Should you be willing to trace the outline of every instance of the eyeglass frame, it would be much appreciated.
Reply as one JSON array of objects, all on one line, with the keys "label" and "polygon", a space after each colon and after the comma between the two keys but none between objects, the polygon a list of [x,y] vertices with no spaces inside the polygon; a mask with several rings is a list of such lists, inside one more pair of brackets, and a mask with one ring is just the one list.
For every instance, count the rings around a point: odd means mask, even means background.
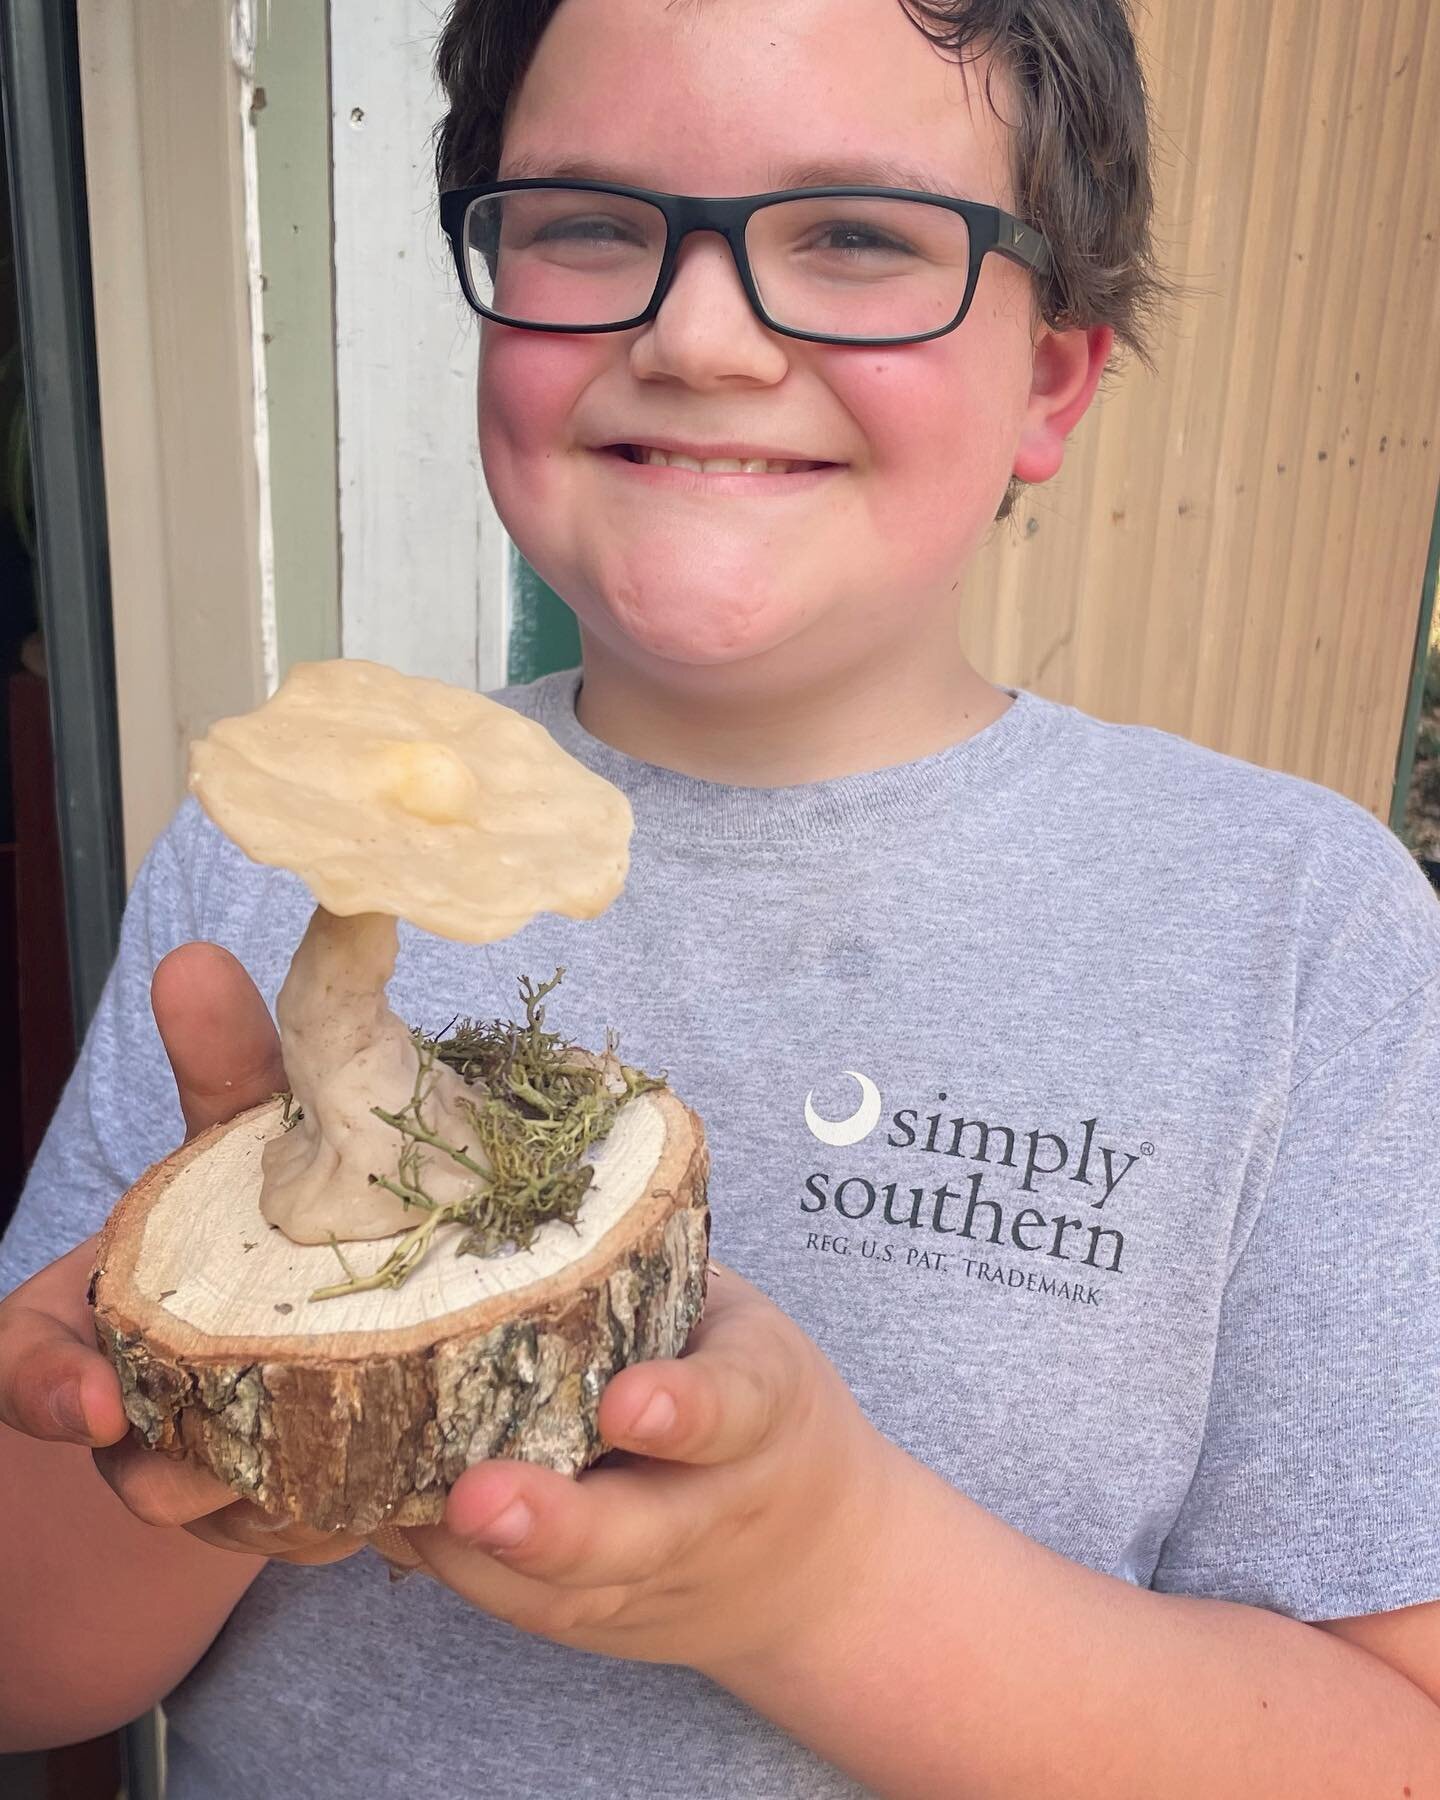
[{"label": "eyeglass frame", "polygon": [[[992,204],[897,187],[824,186],[777,190],[749,196],[720,197],[684,196],[594,180],[541,177],[498,181],[443,190],[439,196],[441,225],[450,243],[461,288],[470,306],[484,318],[517,329],[587,335],[635,328],[654,320],[669,290],[683,239],[695,231],[713,231],[727,242],[742,285],[755,316],[769,329],[793,339],[844,346],[887,347],[928,341],[951,332],[963,322],[972,303],[984,258],[993,252],[1043,278],[1053,270],[1053,252],[1044,236],[1014,215]],[[970,258],[966,289],[957,313],[948,323],[928,331],[903,336],[859,337],[810,332],[778,323],[768,315],[754,278],[745,242],[745,230],[754,213],[784,200],[858,198],[914,200],[959,214],[966,221]],[[654,290],[644,310],[627,319],[599,325],[573,325],[514,320],[480,303],[470,281],[464,235],[466,217],[473,201],[503,192],[545,188],[605,193],[650,203],[666,220],[666,240]]]}]

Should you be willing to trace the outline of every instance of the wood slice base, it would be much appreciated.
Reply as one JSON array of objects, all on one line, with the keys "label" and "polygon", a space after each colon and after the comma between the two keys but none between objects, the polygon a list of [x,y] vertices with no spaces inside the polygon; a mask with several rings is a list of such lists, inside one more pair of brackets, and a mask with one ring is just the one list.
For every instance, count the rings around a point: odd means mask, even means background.
[{"label": "wood slice base", "polygon": [[[197,1461],[240,1495],[276,1515],[326,1531],[436,1522],[449,1489],[469,1465],[491,1457],[516,1457],[573,1475],[605,1451],[596,1418],[607,1379],[630,1362],[679,1355],[704,1306],[709,1233],[708,1154],[701,1121],[674,1093],[661,1088],[626,1102],[607,1137],[588,1154],[597,1171],[573,1228],[552,1221],[525,1252],[487,1259],[453,1254],[464,1227],[442,1226],[402,1286],[312,1302],[310,1292],[344,1277],[331,1247],[296,1245],[263,1219],[258,1206],[261,1150],[281,1129],[279,1103],[267,1103],[205,1133],[150,1170],[119,1202],[100,1236],[91,1288],[98,1341],[119,1372],[127,1417],[148,1446]],[[379,1268],[397,1240],[345,1244],[345,1258],[360,1275]]]}]

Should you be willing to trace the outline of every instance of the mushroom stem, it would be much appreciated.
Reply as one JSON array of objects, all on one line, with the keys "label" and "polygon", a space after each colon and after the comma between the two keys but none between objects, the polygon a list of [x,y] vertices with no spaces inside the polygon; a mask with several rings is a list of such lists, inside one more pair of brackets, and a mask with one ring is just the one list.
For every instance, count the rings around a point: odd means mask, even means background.
[{"label": "mushroom stem", "polygon": [[340,917],[317,905],[303,936],[276,1001],[285,1066],[298,1102],[308,1106],[314,1082],[325,1079],[383,1031],[386,1019],[394,1019],[384,995],[398,955],[398,927],[396,917],[375,911]]},{"label": "mushroom stem", "polygon": [[[263,1215],[298,1243],[380,1238],[414,1225],[415,1213],[398,1196],[369,1178],[394,1173],[403,1139],[375,1113],[377,1108],[396,1113],[412,1098],[421,1061],[406,1024],[389,1008],[385,991],[399,951],[396,918],[376,911],[341,917],[317,906],[279,993],[276,1010],[287,1077],[303,1115],[295,1126],[264,1146],[260,1204]],[[462,1139],[468,1128],[457,1104],[467,1092],[461,1078],[442,1066],[433,1070],[425,1104],[434,1128]],[[455,1197],[474,1177],[441,1157],[426,1164],[426,1190],[439,1202]]]}]

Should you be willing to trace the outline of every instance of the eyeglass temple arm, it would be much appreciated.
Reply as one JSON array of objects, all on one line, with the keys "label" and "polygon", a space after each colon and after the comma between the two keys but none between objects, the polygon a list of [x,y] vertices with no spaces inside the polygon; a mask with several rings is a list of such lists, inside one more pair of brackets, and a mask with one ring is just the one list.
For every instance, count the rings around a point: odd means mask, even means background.
[{"label": "eyeglass temple arm", "polygon": [[1048,245],[1042,235],[1016,218],[1002,214],[999,225],[999,236],[995,247],[997,252],[1044,277],[1050,275],[1052,268],[1052,256]]}]

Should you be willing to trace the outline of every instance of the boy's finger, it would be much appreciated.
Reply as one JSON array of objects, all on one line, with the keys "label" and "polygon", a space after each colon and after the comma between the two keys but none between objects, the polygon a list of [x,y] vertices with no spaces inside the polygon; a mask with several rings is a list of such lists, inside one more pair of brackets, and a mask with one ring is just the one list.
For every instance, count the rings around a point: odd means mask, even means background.
[{"label": "boy's finger", "polygon": [[117,1374],[95,1346],[89,1313],[83,1298],[95,1242],[92,1237],[22,1284],[0,1306],[0,1422],[37,1439],[106,1445],[124,1437],[128,1429]]},{"label": "boy's finger", "polygon": [[277,1031],[263,998],[241,963],[222,947],[205,941],[181,945],[161,960],[152,977],[152,1009],[174,1074],[188,1140],[204,1130],[287,1088]]},{"label": "boy's finger", "polygon": [[0,1320],[0,1422],[37,1439],[86,1444],[114,1443],[128,1432],[117,1376],[99,1353],[78,1341],[64,1325],[47,1315],[18,1306]]},{"label": "boy's finger", "polygon": [[508,1566],[503,1560],[481,1553],[442,1524],[405,1527],[407,1538],[430,1574],[461,1596],[470,1605],[526,1632],[551,1636],[557,1628],[567,1628],[572,1621],[562,1616],[567,1599],[588,1603],[603,1598],[603,1593],[582,1595],[557,1593],[557,1587]]},{"label": "boy's finger", "polygon": [[215,1547],[243,1554],[269,1556],[306,1565],[323,1565],[346,1558],[364,1547],[365,1538],[342,1531],[328,1533],[272,1518],[248,1502],[233,1499],[228,1507],[183,1523],[183,1528],[191,1535]]},{"label": "boy's finger", "polygon": [[98,1472],[129,1511],[144,1523],[164,1527],[183,1525],[236,1503],[236,1494],[216,1478],[187,1461],[148,1448],[133,1437],[91,1452]]},{"label": "boy's finger", "polygon": [[682,1358],[637,1363],[618,1373],[606,1387],[599,1408],[599,1430],[607,1443],[652,1458],[696,1464],[718,1464],[740,1460],[759,1451],[782,1425],[794,1407],[803,1385],[805,1341],[768,1301],[728,1272]]},{"label": "boy's finger", "polygon": [[644,1581],[685,1553],[710,1525],[710,1509],[700,1503],[696,1483],[710,1479],[679,1468],[594,1469],[576,1481],[536,1466],[498,1460],[466,1470],[448,1496],[443,1527],[423,1527],[425,1556],[443,1554],[432,1541],[443,1536],[502,1560],[505,1567],[551,1585],[587,1588],[630,1586]]}]

